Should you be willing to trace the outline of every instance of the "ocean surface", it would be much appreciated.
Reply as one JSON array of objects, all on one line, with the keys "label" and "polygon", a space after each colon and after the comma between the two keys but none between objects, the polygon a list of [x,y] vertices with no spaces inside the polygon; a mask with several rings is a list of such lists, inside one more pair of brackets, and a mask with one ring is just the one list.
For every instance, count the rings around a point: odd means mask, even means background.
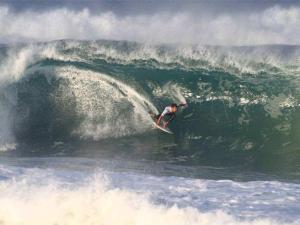
[{"label": "ocean surface", "polygon": [[[58,41],[23,44],[0,45],[0,224],[7,225],[23,224],[28,225],[98,224],[183,225],[241,224],[245,225],[300,224],[300,46],[272,45],[229,47],[179,44],[162,45],[110,40],[87,41],[62,40]],[[187,107],[181,108],[170,126],[175,135],[166,134],[154,128],[148,111],[161,112],[165,106],[173,102],[178,103],[187,102]]]}]

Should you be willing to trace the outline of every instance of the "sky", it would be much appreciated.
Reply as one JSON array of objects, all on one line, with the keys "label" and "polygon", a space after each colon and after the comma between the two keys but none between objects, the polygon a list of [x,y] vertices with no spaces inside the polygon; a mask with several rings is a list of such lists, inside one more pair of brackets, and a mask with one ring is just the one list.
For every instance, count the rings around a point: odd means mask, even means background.
[{"label": "sky", "polygon": [[190,43],[220,45],[247,45],[270,44],[287,44],[300,45],[300,0],[210,0],[107,0],[17,0],[0,0],[0,42],[27,41],[47,41],[61,39],[82,39],[87,40],[106,39],[161,43]]},{"label": "sky", "polygon": [[96,13],[100,12],[111,11],[119,15],[146,14],[151,14],[168,11],[173,12],[188,11],[196,13],[200,11],[204,12],[208,11],[212,13],[242,13],[254,11],[260,11],[271,7],[275,5],[279,5],[283,7],[300,6],[300,0],[220,0],[1,0],[2,5],[6,5],[17,11],[22,11],[30,9],[38,11],[53,9],[64,7],[75,10],[80,10],[84,8],[88,8],[92,12]]}]

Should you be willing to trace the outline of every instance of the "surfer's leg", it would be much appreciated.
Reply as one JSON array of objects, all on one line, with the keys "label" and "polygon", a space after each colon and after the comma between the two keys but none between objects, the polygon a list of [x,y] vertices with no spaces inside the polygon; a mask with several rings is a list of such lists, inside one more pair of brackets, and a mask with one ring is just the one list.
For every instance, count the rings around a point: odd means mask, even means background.
[{"label": "surfer's leg", "polygon": [[166,127],[173,119],[174,119],[176,115],[174,113],[172,114],[167,114],[166,116],[168,117],[164,123]]},{"label": "surfer's leg", "polygon": [[177,116],[174,114],[172,114],[168,120],[168,124],[169,123]]},{"label": "surfer's leg", "polygon": [[160,118],[159,117],[162,115],[160,114],[156,115],[155,114],[155,118],[156,120]]}]

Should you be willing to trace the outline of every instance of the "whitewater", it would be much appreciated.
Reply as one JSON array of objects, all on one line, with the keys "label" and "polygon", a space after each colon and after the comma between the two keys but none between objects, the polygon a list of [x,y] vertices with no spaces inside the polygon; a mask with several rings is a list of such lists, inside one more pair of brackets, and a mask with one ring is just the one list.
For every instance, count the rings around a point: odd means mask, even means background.
[{"label": "whitewater", "polygon": [[[0,52],[0,225],[23,224],[176,224],[240,224],[245,225],[300,224],[300,179],[299,124],[300,47],[296,45],[266,45],[231,47],[191,44],[153,44],[138,42],[103,40],[92,41],[61,40],[55,41],[12,44],[1,44]],[[175,135],[164,134],[153,128],[149,110],[159,114],[166,104],[187,102],[189,106],[180,110],[170,128]]]}]

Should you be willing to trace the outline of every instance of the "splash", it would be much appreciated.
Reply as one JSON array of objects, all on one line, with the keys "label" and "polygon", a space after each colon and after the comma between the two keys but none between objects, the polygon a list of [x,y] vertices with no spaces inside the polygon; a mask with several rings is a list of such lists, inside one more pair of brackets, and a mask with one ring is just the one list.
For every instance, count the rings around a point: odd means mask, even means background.
[{"label": "splash", "polygon": [[178,84],[177,84],[173,82],[167,82],[166,84],[161,87],[158,86],[154,88],[153,92],[155,96],[160,97],[166,98],[175,103],[178,104],[183,103],[181,104],[186,104],[187,102],[183,94],[189,91],[185,89]]},{"label": "splash", "polygon": [[[149,225],[153,224],[162,225],[208,225],[212,224],[221,225],[229,224],[236,225],[269,225],[288,224],[290,223],[278,222],[269,219],[261,219],[241,220],[220,210],[216,210],[208,212],[202,212],[193,207],[180,207],[176,205],[171,205],[155,204],[151,199],[151,190],[146,193],[141,193],[125,188],[117,188],[112,186],[110,182],[110,178],[104,174],[99,173],[80,183],[71,183],[61,178],[53,176],[53,170],[28,169],[28,171],[15,179],[0,181],[0,220],[2,224],[7,225],[29,224],[33,225],[46,224],[44,225],[59,224],[108,224],[119,225],[132,224]],[[181,192],[188,194],[190,189],[184,189],[176,188],[174,183],[168,191],[180,194]],[[1,173],[7,176],[12,175],[13,171],[5,168],[0,168]],[[236,183],[235,187],[245,188],[248,185]],[[198,185],[194,187],[198,190],[203,187]],[[214,185],[219,185],[217,180]]]},{"label": "splash", "polygon": [[149,110],[157,112],[156,108],[148,99],[131,87],[122,82],[107,75],[90,71],[80,70],[73,67],[69,67],[61,69],[56,69],[57,76],[67,79],[67,86],[62,86],[58,88],[57,92],[64,92],[63,96],[68,96],[68,92],[71,92],[74,96],[76,104],[76,111],[80,117],[84,117],[84,118],[79,127],[73,134],[78,134],[83,138],[92,138],[95,140],[111,137],[117,137],[135,134],[144,132],[151,127],[151,120],[148,113]]},{"label": "splash", "polygon": [[59,9],[52,9],[40,12],[35,11],[15,12],[7,7],[0,6],[0,35],[4,39],[15,39],[19,37],[22,40],[40,40],[45,41],[61,39],[83,39],[87,40],[104,39],[111,39],[135,41],[163,43],[196,43],[216,45],[247,45],[270,44],[299,44],[299,34],[298,30],[300,18],[300,11],[299,7],[286,7],[275,6],[268,8],[263,11],[253,13],[233,14],[207,15],[207,12],[197,16],[188,12],[178,12],[174,13],[162,12],[158,14],[142,15],[118,16],[112,12],[103,12],[95,14],[86,9],[77,11],[65,8]]}]

